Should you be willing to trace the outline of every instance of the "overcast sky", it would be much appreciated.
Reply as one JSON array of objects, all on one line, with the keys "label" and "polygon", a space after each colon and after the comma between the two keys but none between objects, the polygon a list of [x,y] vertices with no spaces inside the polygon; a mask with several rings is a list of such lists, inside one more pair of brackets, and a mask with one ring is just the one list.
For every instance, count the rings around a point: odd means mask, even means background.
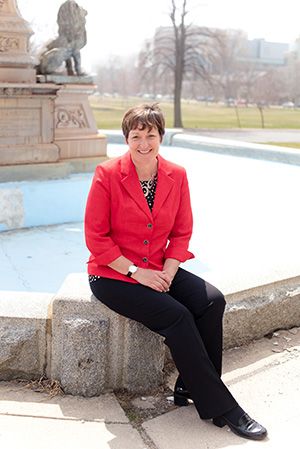
[{"label": "overcast sky", "polygon": [[[109,54],[127,55],[138,51],[144,39],[153,35],[156,27],[171,24],[167,14],[171,0],[78,0],[78,4],[88,10],[87,23],[88,42],[83,52],[83,62],[85,67],[89,68],[98,60],[104,59]],[[195,24],[220,28],[226,28],[241,29],[247,32],[249,38],[264,38],[271,41],[291,43],[300,35],[300,0],[188,0],[192,10],[190,18]],[[43,41],[47,40],[56,34],[56,24],[57,10],[64,0],[17,0],[22,16],[32,24],[36,41]]]}]

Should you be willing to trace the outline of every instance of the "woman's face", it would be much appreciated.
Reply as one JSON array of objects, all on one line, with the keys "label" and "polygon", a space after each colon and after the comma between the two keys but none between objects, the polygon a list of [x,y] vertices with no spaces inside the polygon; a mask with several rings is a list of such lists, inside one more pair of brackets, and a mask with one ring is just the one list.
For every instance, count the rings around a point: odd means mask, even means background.
[{"label": "woman's face", "polygon": [[147,128],[143,129],[137,128],[130,131],[128,136],[127,143],[129,147],[133,161],[137,163],[142,163],[143,162],[148,163],[155,159],[159,151],[159,148],[161,141],[160,135],[157,128],[153,127],[152,129]]}]

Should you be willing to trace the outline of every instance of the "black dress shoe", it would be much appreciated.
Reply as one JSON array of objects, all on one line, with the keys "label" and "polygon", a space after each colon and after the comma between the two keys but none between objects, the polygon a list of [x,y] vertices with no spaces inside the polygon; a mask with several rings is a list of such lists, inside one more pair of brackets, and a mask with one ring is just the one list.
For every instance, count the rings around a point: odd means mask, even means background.
[{"label": "black dress shoe", "polygon": [[224,416],[213,418],[213,424],[219,427],[223,427],[227,424],[234,433],[242,437],[250,439],[259,440],[264,439],[267,435],[267,431],[264,427],[254,420],[245,412],[239,419],[237,425],[232,423],[229,419]]},{"label": "black dress shoe", "polygon": [[185,389],[181,387],[175,387],[174,392],[174,404],[178,406],[188,406],[190,402],[188,401],[191,400],[190,393]]}]

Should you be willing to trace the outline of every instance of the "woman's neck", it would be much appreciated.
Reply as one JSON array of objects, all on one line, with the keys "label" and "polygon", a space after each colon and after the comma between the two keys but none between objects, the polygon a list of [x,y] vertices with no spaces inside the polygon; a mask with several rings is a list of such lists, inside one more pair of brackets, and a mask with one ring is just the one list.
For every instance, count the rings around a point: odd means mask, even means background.
[{"label": "woman's neck", "polygon": [[142,164],[134,164],[136,169],[139,180],[148,180],[152,178],[157,172],[157,166],[158,164],[156,158],[153,162],[152,160],[151,163],[146,165],[144,163]]}]

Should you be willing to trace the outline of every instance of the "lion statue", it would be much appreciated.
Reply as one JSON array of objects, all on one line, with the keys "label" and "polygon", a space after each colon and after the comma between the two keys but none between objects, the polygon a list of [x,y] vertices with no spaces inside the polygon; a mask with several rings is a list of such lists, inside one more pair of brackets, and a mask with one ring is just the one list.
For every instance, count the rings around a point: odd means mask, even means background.
[{"label": "lion statue", "polygon": [[85,28],[87,11],[82,8],[73,0],[67,0],[60,6],[57,17],[58,29],[58,37],[46,45],[46,50],[40,55],[40,62],[37,68],[38,73],[43,74],[52,74],[64,63],[65,63],[67,74],[71,76],[75,75],[80,76],[85,75],[81,67],[81,60],[80,49],[84,47],[87,41]]}]

